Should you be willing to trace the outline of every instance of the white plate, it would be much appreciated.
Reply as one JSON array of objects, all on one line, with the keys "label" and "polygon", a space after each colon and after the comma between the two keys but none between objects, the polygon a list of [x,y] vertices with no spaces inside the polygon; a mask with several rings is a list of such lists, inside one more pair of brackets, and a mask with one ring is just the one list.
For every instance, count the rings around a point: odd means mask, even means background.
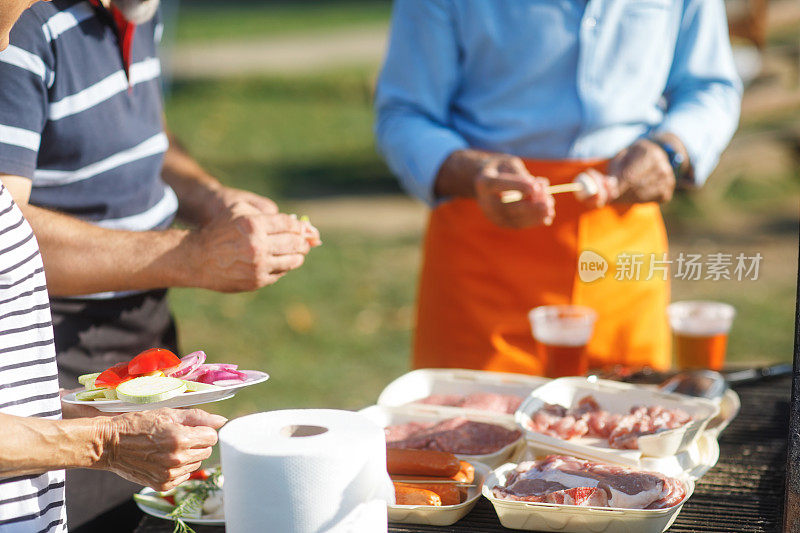
[{"label": "white plate", "polygon": [[491,469],[482,463],[478,462],[471,462],[475,469],[475,478],[473,484],[468,490],[467,499],[462,503],[455,505],[441,506],[401,505],[388,505],[389,522],[397,523],[439,526],[450,526],[468,514],[475,506],[482,493],[482,486]]},{"label": "white plate", "polygon": [[[138,501],[134,500],[139,509],[145,513],[158,518],[172,521],[172,518],[165,512],[144,505]],[[224,526],[225,522],[224,519],[214,519],[192,518],[183,518],[183,521],[190,524],[217,526]],[[147,487],[139,491],[139,494],[144,495],[158,495],[156,491],[148,487]]]},{"label": "white plate", "polygon": [[434,394],[455,394],[466,395],[477,392],[516,395],[524,399],[535,389],[552,380],[542,377],[517,374],[459,369],[418,369],[403,375],[396,379],[385,388],[380,395],[377,404],[381,406],[396,407],[410,405],[428,408],[453,416],[461,416],[473,414],[482,415],[490,414],[513,421],[514,413],[506,415],[482,410],[419,403],[418,401]]},{"label": "white plate", "polygon": [[232,382],[228,385],[222,386],[218,389],[184,393],[164,401],[158,402],[141,404],[126,402],[119,400],[85,401],[77,400],[74,392],[66,395],[61,399],[67,403],[93,407],[101,411],[115,413],[152,410],[162,408],[175,408],[186,407],[224,400],[234,396],[241,388],[261,383],[269,379],[269,375],[263,372],[251,370],[242,371],[247,376],[244,382]]}]

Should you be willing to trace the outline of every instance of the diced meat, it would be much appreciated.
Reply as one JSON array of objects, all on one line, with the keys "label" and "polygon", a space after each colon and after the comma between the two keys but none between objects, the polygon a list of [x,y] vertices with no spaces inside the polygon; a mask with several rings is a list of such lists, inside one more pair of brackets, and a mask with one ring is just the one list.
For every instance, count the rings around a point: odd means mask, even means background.
[{"label": "diced meat", "polygon": [[467,395],[453,394],[435,394],[416,401],[416,403],[445,406],[458,407],[480,410],[498,413],[513,414],[519,407],[524,399],[523,397],[505,394],[476,392]]},{"label": "diced meat", "polygon": [[385,429],[387,441],[387,446],[397,448],[424,449],[441,451],[458,454],[476,455],[491,454],[519,440],[521,433],[518,429],[513,430],[497,425],[472,421],[460,417],[445,420],[438,423],[428,424],[423,424],[415,422],[394,426],[390,426]]},{"label": "diced meat", "polygon": [[495,497],[509,500],[554,503],[570,505],[641,509],[656,509],[672,507],[682,502],[686,496],[685,486],[680,481],[654,472],[647,472],[619,466],[582,460],[567,456],[549,456],[544,459],[522,463],[508,475],[505,486],[496,485],[492,490]]},{"label": "diced meat", "polygon": [[628,414],[614,414],[602,409],[591,395],[580,399],[575,407],[568,409],[559,405],[547,404],[532,414],[528,427],[533,431],[567,440],[583,436],[607,439],[610,447],[618,449],[637,449],[639,436],[679,427],[691,421],[691,416],[679,409],[667,409],[660,406],[633,406]]}]

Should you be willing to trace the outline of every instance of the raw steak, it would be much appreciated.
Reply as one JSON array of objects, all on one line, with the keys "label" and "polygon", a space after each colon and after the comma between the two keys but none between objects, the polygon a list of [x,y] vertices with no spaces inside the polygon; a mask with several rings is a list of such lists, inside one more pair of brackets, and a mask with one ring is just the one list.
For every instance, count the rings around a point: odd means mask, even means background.
[{"label": "raw steak", "polygon": [[387,442],[387,446],[395,448],[427,449],[459,454],[478,455],[493,453],[518,440],[522,433],[518,430],[511,430],[498,425],[472,421],[460,417],[445,420],[437,423],[424,424],[416,422],[386,427],[385,431]]},{"label": "raw steak", "polygon": [[492,490],[494,497],[517,501],[556,503],[581,506],[593,506],[638,509],[658,509],[671,507],[681,502],[686,496],[685,486],[679,480],[654,472],[640,471],[625,467],[577,459],[573,457],[552,455],[540,460],[520,463],[507,477],[505,486],[496,485]]},{"label": "raw steak", "polygon": [[513,414],[519,407],[524,399],[519,396],[494,393],[485,393],[477,392],[466,395],[452,394],[434,394],[415,402],[420,403],[435,405],[458,407],[508,414]]}]

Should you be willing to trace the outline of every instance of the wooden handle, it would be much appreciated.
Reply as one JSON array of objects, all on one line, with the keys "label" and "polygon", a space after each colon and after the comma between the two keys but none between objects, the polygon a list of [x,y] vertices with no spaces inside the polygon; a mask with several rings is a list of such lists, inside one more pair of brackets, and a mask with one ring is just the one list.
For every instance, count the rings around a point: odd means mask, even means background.
[{"label": "wooden handle", "polygon": [[[568,183],[549,186],[547,190],[551,194],[557,194],[571,192],[578,192],[583,190],[583,184],[572,182],[574,183]],[[524,196],[522,192],[517,190],[507,190],[509,191],[504,191],[500,194],[501,202],[505,204],[514,203],[522,200]]]}]

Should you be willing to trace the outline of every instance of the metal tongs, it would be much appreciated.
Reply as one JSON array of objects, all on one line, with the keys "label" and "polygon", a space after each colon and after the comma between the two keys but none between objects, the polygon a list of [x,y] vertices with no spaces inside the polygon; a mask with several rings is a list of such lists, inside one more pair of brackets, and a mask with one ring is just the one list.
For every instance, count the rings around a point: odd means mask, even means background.
[{"label": "metal tongs", "polygon": [[659,391],[671,393],[676,393],[713,400],[716,400],[722,397],[728,389],[728,385],[724,376],[718,372],[710,370],[693,370],[679,373],[670,378],[659,386]]}]

